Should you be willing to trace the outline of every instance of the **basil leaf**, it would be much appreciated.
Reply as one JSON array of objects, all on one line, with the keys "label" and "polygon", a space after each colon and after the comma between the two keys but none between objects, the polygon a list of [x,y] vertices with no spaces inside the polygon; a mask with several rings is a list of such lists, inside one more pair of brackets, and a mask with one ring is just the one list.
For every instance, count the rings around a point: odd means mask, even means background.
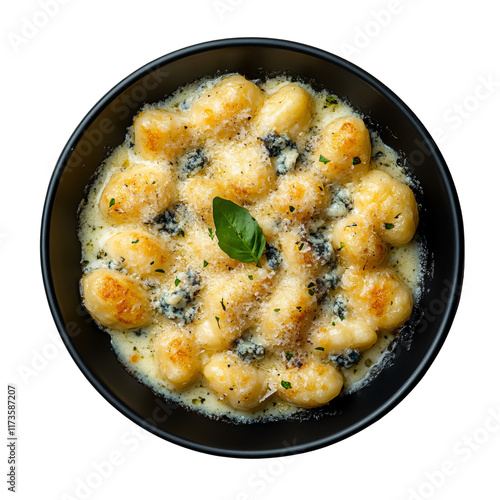
[{"label": "basil leaf", "polygon": [[266,242],[265,237],[261,228],[257,222],[246,209],[230,201],[216,196],[213,200],[213,215],[218,243],[219,247],[230,257],[245,263],[250,262],[254,262],[260,267],[259,260],[262,255]]}]

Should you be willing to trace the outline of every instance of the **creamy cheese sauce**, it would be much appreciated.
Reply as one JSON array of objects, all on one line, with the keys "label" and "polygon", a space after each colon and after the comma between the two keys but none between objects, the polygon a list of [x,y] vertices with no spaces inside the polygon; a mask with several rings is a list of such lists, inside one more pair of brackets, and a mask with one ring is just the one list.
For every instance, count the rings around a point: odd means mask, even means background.
[{"label": "creamy cheese sauce", "polygon": [[[224,257],[215,240],[209,237],[207,228],[214,229],[211,214],[199,216],[203,209],[190,209],[207,190],[187,191],[193,178],[212,179],[222,174],[215,159],[229,151],[228,158],[232,157],[234,145],[253,140],[251,129],[242,131],[237,142],[210,138],[202,146],[209,159],[199,172],[192,173],[182,168],[187,163],[186,154],[198,147],[189,149],[170,161],[145,159],[138,149],[132,127],[123,143],[102,164],[81,207],[79,237],[82,247],[82,268],[85,276],[97,269],[117,270],[138,280],[147,292],[154,311],[152,323],[141,328],[117,329],[102,327],[110,336],[112,345],[120,361],[128,371],[163,397],[212,417],[225,416],[244,422],[266,419],[286,418],[308,411],[299,405],[285,400],[278,395],[276,384],[271,383],[260,405],[250,410],[233,408],[211,390],[202,375],[182,390],[175,390],[169,382],[160,377],[155,359],[155,337],[166,323],[186,327],[197,336],[207,325],[203,303],[194,313],[194,319],[186,324],[175,318],[164,318],[162,297],[171,297],[179,287],[175,281],[187,282],[187,269],[194,270],[201,278],[201,291],[217,286],[221,269],[224,273],[231,272],[232,260]],[[150,221],[136,221],[119,224],[102,213],[100,206],[103,193],[115,174],[137,165],[159,165],[164,163],[176,176],[168,209],[176,214],[177,233],[160,229]],[[320,145],[322,131],[334,120],[344,117],[363,117],[335,95],[316,91],[307,83],[293,82],[312,95],[314,110],[306,131],[294,140],[298,156],[293,148],[282,154],[283,166],[295,163],[294,172],[311,172],[312,156]],[[122,231],[124,226],[146,229],[163,241],[173,257],[169,266],[160,273],[144,276],[123,268],[124,261],[110,256],[106,250],[108,240]],[[269,197],[278,188],[274,186],[266,197],[258,192],[247,207],[262,227],[267,240],[279,247],[283,232],[293,230],[303,242],[305,253],[312,244],[303,235],[319,231],[327,242],[333,241],[333,225],[347,214],[339,215],[339,207],[333,205],[301,224],[290,223],[291,213],[278,219],[269,216]],[[264,276],[271,283],[265,291],[255,293],[255,301],[242,304],[250,316],[250,323],[240,333],[256,342],[266,335],[259,319],[277,286],[289,278],[283,263],[274,268],[265,265],[260,269],[251,263],[240,265],[241,274],[257,280]],[[403,245],[386,244],[387,253],[384,266],[395,270],[400,280],[409,288],[415,304],[419,297],[424,254],[416,235],[410,242]],[[353,390],[368,378],[389,344],[397,335],[397,328],[393,331],[379,331],[376,343],[362,352],[360,360],[351,367],[339,367],[344,379],[344,393]],[[145,111],[164,110],[175,113],[185,113],[191,109],[201,94],[215,90],[227,75],[213,79],[207,79],[187,85],[162,102],[144,106]],[[411,186],[412,182],[403,168],[398,165],[398,154],[384,144],[376,132],[370,132],[371,150],[370,170],[376,169],[386,172],[394,179]],[[286,348],[276,352],[268,348],[264,357],[250,364],[265,373],[284,369],[283,356],[292,356],[305,362],[316,355],[306,340],[305,344],[293,349],[293,353]],[[308,327],[311,332],[320,327],[325,318],[340,320],[331,311],[336,297],[346,295],[338,284],[317,302],[317,312]],[[256,82],[266,98],[292,82],[285,76]],[[337,187],[346,189],[351,199],[359,185],[359,178],[338,183],[330,182],[323,184],[334,192]],[[234,343],[223,349],[202,348],[198,355],[204,367],[218,350],[234,353]],[[347,302],[346,321],[357,316],[357,311]],[[331,265],[340,281],[345,266]],[[334,248],[332,254],[333,262],[342,249]],[[289,173],[280,174],[275,182],[280,183]],[[198,290],[194,290],[193,303],[199,302]],[[346,208],[341,205],[340,210],[353,211],[352,205]],[[258,154],[267,156],[263,146]],[[332,364],[326,357],[323,363]]]}]

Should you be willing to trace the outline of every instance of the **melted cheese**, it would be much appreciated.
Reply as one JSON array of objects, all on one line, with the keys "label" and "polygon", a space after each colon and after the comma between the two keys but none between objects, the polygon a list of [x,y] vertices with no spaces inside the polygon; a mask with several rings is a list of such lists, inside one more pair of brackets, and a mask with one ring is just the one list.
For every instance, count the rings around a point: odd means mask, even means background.
[{"label": "melted cheese", "polygon": [[[140,329],[102,328],[111,336],[111,343],[119,359],[128,371],[163,397],[210,416],[223,416],[242,421],[281,419],[304,414],[306,407],[327,403],[318,394],[334,397],[339,391],[318,387],[326,373],[335,383],[343,378],[345,392],[352,392],[368,381],[398,331],[379,331],[375,344],[367,348],[366,335],[356,344],[356,335],[366,319],[354,308],[341,280],[351,261],[337,258],[344,242],[334,245],[333,227],[351,214],[366,217],[355,210],[353,200],[365,169],[336,180],[333,168],[326,178],[321,171],[331,160],[320,155],[337,147],[336,143],[323,150],[322,132],[337,119],[363,118],[344,101],[313,89],[310,85],[279,77],[253,83],[234,75],[224,83],[226,76],[190,83],[162,102],[145,106],[137,121],[136,136],[132,127],[124,142],[102,163],[81,206],[79,236],[82,246],[82,269],[85,277],[97,269],[109,269],[127,274],[142,285],[155,312],[151,324]],[[273,251],[261,258],[262,268],[232,260],[218,247],[211,210],[213,196],[220,196],[245,206],[258,221]],[[385,256],[375,264],[393,269],[404,288],[418,301],[424,252],[415,238],[403,247],[385,244]],[[182,378],[174,366],[177,380],[168,382],[169,367],[159,370],[155,352],[157,337],[171,328],[186,334],[196,356],[193,371]],[[350,367],[335,366],[335,355],[314,344],[313,339],[335,334],[333,345],[342,345],[343,331],[334,331],[336,324],[344,324],[350,341],[364,349],[358,362]],[[398,154],[383,144],[378,134],[371,132],[372,169],[382,170],[401,183],[412,186],[411,180],[398,164]],[[244,377],[258,372],[258,391],[243,403],[230,392],[229,380],[252,382]],[[242,366],[241,375],[234,371],[226,378],[213,360],[237,357],[239,339],[245,339],[235,370]],[[351,149],[334,153],[336,158],[356,153],[356,143],[349,140],[348,131],[344,141]],[[287,373],[293,374],[294,385],[307,378],[307,384],[287,393]],[[139,255],[134,245],[149,234],[151,239]],[[217,381],[210,386],[202,374],[205,366]],[[175,364],[177,357],[170,352],[163,362]],[[143,175],[136,182],[133,177],[134,169]],[[206,125],[228,122],[226,128]],[[252,342],[259,346],[253,359]],[[373,222],[368,218],[363,223],[368,227]],[[357,328],[349,330],[352,319]]]}]

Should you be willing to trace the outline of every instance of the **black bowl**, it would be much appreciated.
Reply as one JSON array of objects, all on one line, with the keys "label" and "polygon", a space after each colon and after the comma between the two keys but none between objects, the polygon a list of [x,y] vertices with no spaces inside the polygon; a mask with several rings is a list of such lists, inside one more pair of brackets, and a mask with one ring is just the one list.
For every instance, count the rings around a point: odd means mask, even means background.
[{"label": "black bowl", "polygon": [[[59,159],[49,185],[41,226],[41,255],[43,276],[49,304],[58,329],[70,353],[87,378],[106,399],[131,420],[164,439],[199,451],[234,457],[268,457],[303,452],[331,444],[347,437],[376,421],[402,400],[424,375],[444,342],[457,308],[463,276],[464,247],[461,211],[450,173],[435,143],[418,119],[398,97],[376,79],[347,61],[318,49],[287,41],[248,38],[213,41],[180,50],[151,62],[125,79],[105,95],[88,114],[74,132]],[[403,153],[409,170],[419,184],[418,199],[421,208],[419,232],[425,239],[428,251],[428,265],[422,297],[400,339],[394,346],[384,369],[366,386],[357,392],[337,398],[324,408],[311,412],[308,421],[288,420],[244,425],[210,418],[164,401],[126,372],[111,349],[108,336],[99,330],[81,305],[78,285],[81,275],[79,242],[77,236],[77,209],[89,179],[105,157],[122,142],[133,117],[145,102],[159,101],[185,83],[209,75],[238,72],[252,79],[272,73],[291,73],[314,81],[349,101],[356,109],[370,118],[370,125],[378,130],[386,144]]]}]

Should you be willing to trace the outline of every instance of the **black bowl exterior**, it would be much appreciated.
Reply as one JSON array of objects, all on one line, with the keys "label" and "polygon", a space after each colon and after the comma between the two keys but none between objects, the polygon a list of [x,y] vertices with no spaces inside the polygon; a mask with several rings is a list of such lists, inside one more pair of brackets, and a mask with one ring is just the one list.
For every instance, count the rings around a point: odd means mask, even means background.
[{"label": "black bowl exterior", "polygon": [[[423,376],[437,354],[450,328],[458,304],[463,274],[464,254],[463,229],[459,203],[450,173],[435,143],[415,115],[385,86],[362,70],[340,58],[309,46],[281,40],[248,38],[221,40],[198,45],[169,54],[141,68],[113,88],[87,115],[73,134],[60,157],[49,185],[42,221],[41,242],[42,271],[49,304],[62,339],[83,373],[103,396],[131,420],[164,439],[202,452],[235,457],[268,457],[309,451],[341,440],[373,423],[403,399]],[[404,338],[392,352],[390,362],[369,385],[352,394],[335,399],[327,407],[310,412],[308,419],[238,425],[223,419],[212,419],[165,401],[128,374],[117,360],[108,338],[94,323],[80,304],[79,283],[81,272],[76,213],[89,179],[105,157],[122,142],[134,116],[146,102],[159,101],[185,83],[209,75],[222,74],[236,71],[251,79],[284,72],[310,79],[346,99],[359,111],[381,126],[378,130],[386,144],[406,155],[409,169],[420,185],[421,222],[419,232],[425,236],[431,266],[426,274],[421,301],[409,321],[413,335]]]}]

